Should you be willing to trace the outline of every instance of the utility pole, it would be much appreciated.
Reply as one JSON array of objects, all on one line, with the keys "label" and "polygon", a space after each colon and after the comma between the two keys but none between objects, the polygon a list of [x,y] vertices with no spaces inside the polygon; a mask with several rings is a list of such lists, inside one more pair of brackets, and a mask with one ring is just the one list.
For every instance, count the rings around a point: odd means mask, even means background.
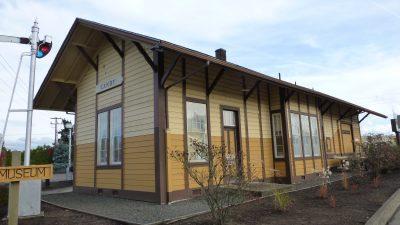
[{"label": "utility pole", "polygon": [[63,118],[54,117],[53,118],[49,118],[55,121],[53,122],[55,123],[51,122],[52,125],[55,125],[54,136],[54,146],[57,146],[58,144],[58,124],[63,124],[58,122],[59,118],[60,120]]}]

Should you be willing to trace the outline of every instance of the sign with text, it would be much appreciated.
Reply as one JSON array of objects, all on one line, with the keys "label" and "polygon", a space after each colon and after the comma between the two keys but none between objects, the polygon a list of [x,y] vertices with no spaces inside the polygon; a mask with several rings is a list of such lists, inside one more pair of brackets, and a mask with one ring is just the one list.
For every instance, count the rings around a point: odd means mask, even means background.
[{"label": "sign with text", "polygon": [[123,81],[123,77],[121,76],[115,76],[111,78],[98,84],[96,87],[96,93],[100,93],[115,87],[121,85]]},{"label": "sign with text", "polygon": [[49,164],[47,165],[40,165],[22,166],[0,167],[0,183],[6,183],[18,181],[30,180],[41,179],[39,180],[46,179],[51,179],[53,175],[53,165]]}]

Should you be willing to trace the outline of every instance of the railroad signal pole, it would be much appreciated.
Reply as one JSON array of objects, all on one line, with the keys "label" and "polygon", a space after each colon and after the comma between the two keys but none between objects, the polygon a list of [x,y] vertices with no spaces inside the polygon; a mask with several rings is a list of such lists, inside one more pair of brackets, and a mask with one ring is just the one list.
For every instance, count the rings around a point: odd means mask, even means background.
[{"label": "railroad signal pole", "polygon": [[[27,108],[14,110],[9,109],[6,120],[1,139],[0,153],[1,155],[1,149],[4,142],[5,132],[8,120],[8,116],[9,112],[26,112],[27,114],[25,143],[24,166],[30,166],[31,139],[32,133],[33,102],[35,76],[36,62],[36,58],[41,58],[48,54],[52,45],[50,36],[45,36],[44,40],[40,40],[38,35],[39,33],[39,29],[38,22],[35,20],[31,30],[31,34],[29,38],[23,37],[16,37],[4,35],[0,35],[0,42],[16,43],[21,44],[30,44],[30,57],[31,55],[30,66],[29,80],[28,97]],[[41,181],[23,181],[19,187],[18,186],[20,196],[18,214],[20,216],[35,216],[40,214],[41,192]],[[14,94],[13,90],[10,106],[12,103],[12,99]]]}]

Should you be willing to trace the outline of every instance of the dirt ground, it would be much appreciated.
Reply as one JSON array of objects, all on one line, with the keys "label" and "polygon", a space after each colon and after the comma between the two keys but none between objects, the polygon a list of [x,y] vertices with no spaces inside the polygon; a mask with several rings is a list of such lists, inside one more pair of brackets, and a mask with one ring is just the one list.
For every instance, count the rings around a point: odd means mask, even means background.
[{"label": "dirt ground", "polygon": [[[73,211],[62,209],[42,202],[42,209],[44,212],[44,217],[33,218],[29,219],[25,219],[19,220],[19,225],[93,225],[117,225],[124,224],[117,222],[113,221],[90,215]],[[0,221],[0,225],[6,225],[8,221]]]},{"label": "dirt ground", "polygon": [[[230,220],[228,224],[235,225],[257,225],[266,224],[281,225],[285,224],[298,225],[302,224],[306,225],[334,225],[338,224],[347,225],[364,224],[384,202],[388,198],[400,187],[400,171],[396,171],[382,176],[380,188],[374,188],[369,181],[359,187],[356,191],[344,190],[340,181],[331,187],[337,200],[335,209],[329,205],[327,200],[317,198],[318,188],[295,192],[290,194],[293,204],[288,212],[282,213],[274,209],[272,198],[267,198],[258,200],[245,204],[231,208],[232,212]],[[20,220],[20,224],[25,225],[59,225],[86,225],[90,224],[101,225],[116,225],[121,223],[82,213],[63,209],[44,203],[43,202],[42,209],[46,216],[37,218],[25,220]],[[209,214],[200,216],[173,223],[173,225],[212,225]],[[7,221],[0,221],[0,225],[5,225]],[[0,212],[5,209],[4,206],[0,208]]]},{"label": "dirt ground", "polygon": [[[375,212],[400,186],[400,171],[396,171],[382,176],[380,187],[374,188],[371,182],[367,181],[355,191],[348,190],[344,190],[342,183],[338,182],[332,186],[332,192],[336,198],[336,207],[332,208],[329,204],[328,200],[320,199],[317,194],[320,188],[315,188],[297,192],[290,194],[293,204],[289,211],[284,213],[278,211],[274,209],[273,200],[270,198],[266,198],[232,208],[231,218],[228,224],[235,225],[239,225],[250,224],[255,225],[268,224],[279,225],[283,224],[300,225],[338,225],[336,224],[347,225],[364,224]],[[212,224],[209,215],[204,215],[174,223],[172,225],[189,225]]]}]

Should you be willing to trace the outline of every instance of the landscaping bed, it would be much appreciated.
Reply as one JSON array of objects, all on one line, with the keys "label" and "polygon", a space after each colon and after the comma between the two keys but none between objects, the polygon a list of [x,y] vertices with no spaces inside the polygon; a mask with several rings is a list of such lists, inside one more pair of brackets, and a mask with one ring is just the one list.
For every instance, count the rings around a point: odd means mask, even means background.
[{"label": "landscaping bed", "polygon": [[[378,209],[400,186],[400,171],[395,171],[381,176],[381,183],[378,188],[374,187],[371,181],[368,180],[363,183],[355,190],[344,190],[343,186],[341,181],[335,183],[330,186],[330,194],[334,195],[336,199],[336,207],[331,207],[329,199],[322,199],[318,197],[319,187],[309,189],[290,193],[290,196],[293,202],[292,205],[287,212],[281,212],[274,209],[273,197],[261,199],[230,208],[231,212],[228,224],[236,225],[253,224],[274,224],[278,225],[283,224],[288,224],[295,225],[300,224],[333,225],[340,224],[345,225],[364,224]],[[210,215],[207,214],[184,220],[173,223],[173,225],[204,224],[212,224]]]}]

